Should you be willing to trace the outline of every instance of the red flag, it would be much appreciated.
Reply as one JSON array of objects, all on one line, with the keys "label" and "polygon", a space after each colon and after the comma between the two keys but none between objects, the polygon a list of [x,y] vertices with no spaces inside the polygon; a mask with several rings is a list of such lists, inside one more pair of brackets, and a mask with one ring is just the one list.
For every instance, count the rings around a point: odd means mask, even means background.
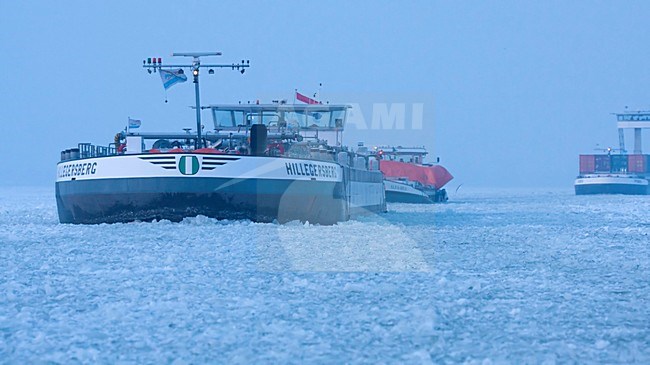
[{"label": "red flag", "polygon": [[296,93],[296,99],[302,102],[309,104],[320,104],[319,102],[315,100],[297,92]]}]

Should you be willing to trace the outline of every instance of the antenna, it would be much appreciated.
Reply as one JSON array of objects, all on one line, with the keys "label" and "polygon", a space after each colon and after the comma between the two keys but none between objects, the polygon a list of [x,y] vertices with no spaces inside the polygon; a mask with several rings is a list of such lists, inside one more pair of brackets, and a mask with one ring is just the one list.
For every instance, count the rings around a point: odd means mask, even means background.
[{"label": "antenna", "polygon": [[199,72],[200,68],[208,68],[208,74],[214,74],[214,68],[228,68],[239,70],[243,75],[246,68],[250,67],[250,60],[242,60],[241,63],[223,64],[211,64],[201,65],[201,57],[222,56],[221,52],[183,52],[181,53],[172,53],[172,57],[193,57],[192,64],[163,64],[162,59],[158,57],[148,58],[143,61],[143,68],[147,69],[147,72],[151,74],[164,68],[169,69],[173,68],[188,69],[192,73],[195,86],[196,112],[197,126],[197,137],[195,145],[195,149],[202,149],[202,138],[201,115],[200,99],[199,78]]},{"label": "antenna", "polygon": [[600,151],[605,152],[609,155],[613,154],[611,153],[614,152],[618,152],[623,154],[627,152],[623,149],[612,148],[612,147],[601,148],[599,144],[598,145],[597,143],[596,148],[593,149],[596,151]]},{"label": "antenna", "polygon": [[191,57],[195,58],[211,56],[220,56],[223,54],[220,52],[181,52],[177,53],[176,52],[172,53],[173,58],[174,57]]}]

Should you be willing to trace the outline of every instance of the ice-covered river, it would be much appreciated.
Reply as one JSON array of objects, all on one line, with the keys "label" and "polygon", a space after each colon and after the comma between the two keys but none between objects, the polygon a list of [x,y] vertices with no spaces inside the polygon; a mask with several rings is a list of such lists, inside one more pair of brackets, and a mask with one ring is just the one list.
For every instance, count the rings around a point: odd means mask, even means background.
[{"label": "ice-covered river", "polygon": [[58,225],[52,189],[2,188],[0,192],[0,363],[162,363],[185,364],[208,363],[516,363],[650,363],[650,196],[607,196],[575,197],[571,191],[461,190],[448,204],[435,206],[389,205],[390,213],[332,226],[262,224],[218,221],[200,217],[177,223],[164,222],[85,226]]}]

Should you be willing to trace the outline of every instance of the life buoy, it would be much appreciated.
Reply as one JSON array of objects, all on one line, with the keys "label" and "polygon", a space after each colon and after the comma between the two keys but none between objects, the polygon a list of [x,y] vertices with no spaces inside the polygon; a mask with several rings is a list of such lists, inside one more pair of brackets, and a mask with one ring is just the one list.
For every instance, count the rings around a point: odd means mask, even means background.
[{"label": "life buoy", "polygon": [[122,143],[123,144],[119,144],[117,150],[118,153],[123,153],[126,149],[126,144]]}]

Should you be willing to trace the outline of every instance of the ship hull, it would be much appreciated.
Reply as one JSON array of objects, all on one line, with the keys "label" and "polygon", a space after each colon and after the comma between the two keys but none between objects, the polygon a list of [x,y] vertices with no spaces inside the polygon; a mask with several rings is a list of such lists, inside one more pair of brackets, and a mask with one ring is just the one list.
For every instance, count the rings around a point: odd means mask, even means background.
[{"label": "ship hull", "polygon": [[62,223],[78,223],[87,224],[161,220],[179,221],[186,217],[201,215],[219,219],[248,219],[260,222],[271,222],[276,220],[282,223],[294,220],[306,221],[323,224],[332,224],[347,219],[345,207],[343,184],[336,182],[321,182],[286,180],[201,178],[156,177],[149,178],[109,179],[86,181],[60,182],[56,184],[56,193],[59,216]]},{"label": "ship hull", "polygon": [[400,203],[423,204],[430,204],[434,202],[426,196],[416,195],[408,193],[390,191],[386,191],[386,198],[387,202],[392,203]]},{"label": "ship hull", "polygon": [[384,184],[386,192],[386,201],[392,203],[430,204],[436,203],[447,202],[447,197],[446,192],[443,188],[437,191],[432,189],[422,190],[414,187],[405,182],[390,180],[385,180]]},{"label": "ship hull", "polygon": [[589,177],[581,177],[575,180],[575,195],[613,194],[634,195],[646,195],[650,194],[650,187],[647,179],[621,176],[593,176]]},{"label": "ship hull", "polygon": [[[56,185],[56,197],[60,223],[90,224],[161,220],[179,221],[184,218],[201,215],[219,219],[248,219],[259,222],[287,222],[295,220],[320,224],[334,224],[355,216],[386,210],[380,172],[355,171],[331,162],[282,158],[245,156],[203,156],[196,154],[115,156],[60,163]],[[373,187],[379,194],[352,194],[356,191],[366,191]]]}]

